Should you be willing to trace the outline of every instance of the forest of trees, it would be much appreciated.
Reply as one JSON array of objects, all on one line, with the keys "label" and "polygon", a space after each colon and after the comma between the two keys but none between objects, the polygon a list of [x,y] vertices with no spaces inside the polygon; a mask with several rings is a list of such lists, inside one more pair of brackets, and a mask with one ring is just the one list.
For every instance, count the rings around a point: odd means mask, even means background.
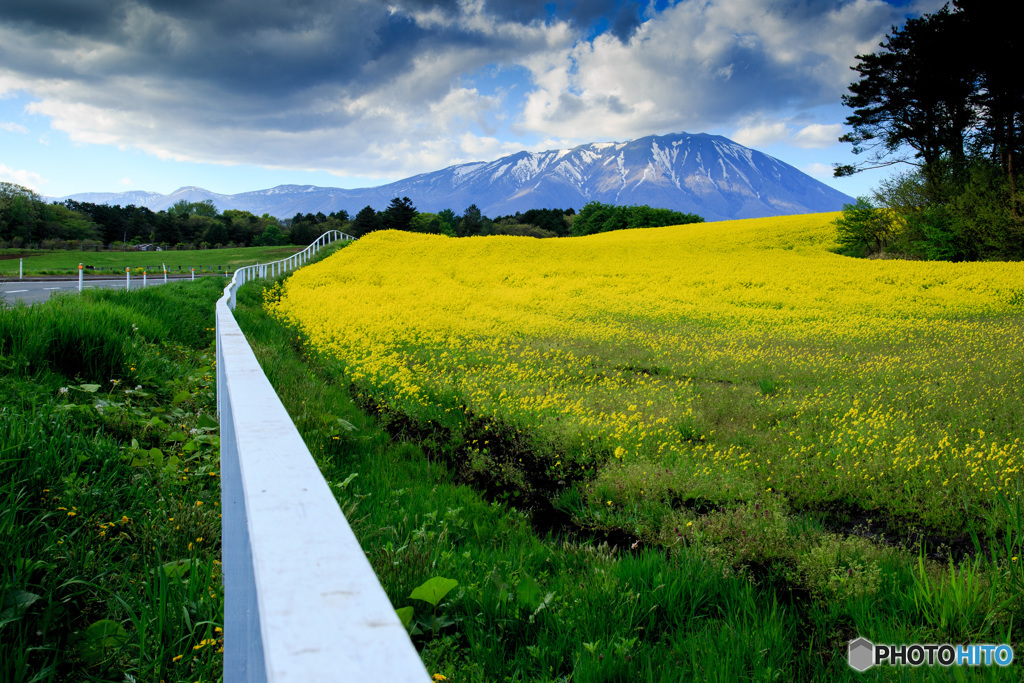
[{"label": "forest of trees", "polygon": [[507,235],[530,236],[539,238],[569,236],[575,209],[533,209],[526,212],[492,219],[484,215],[475,203],[465,208],[461,215],[449,208],[436,213],[418,212],[408,197],[394,198],[385,210],[379,212],[367,205],[356,214],[348,230],[349,234],[359,237],[375,230],[390,229],[464,237],[479,235]]},{"label": "forest of trees", "polygon": [[1019,57],[1024,47],[1019,30],[994,3],[983,0],[956,0],[935,13],[908,20],[901,29],[894,28],[876,53],[857,56],[859,80],[851,85],[842,102],[855,111],[845,121],[852,130],[839,140],[851,143],[855,154],[865,154],[865,162],[836,166],[837,177],[897,164],[910,167],[885,181],[871,195],[847,206],[837,224],[842,252],[858,257],[884,251],[920,258],[950,260],[1024,259],[1024,202],[1020,194],[1022,148],[1024,144],[1024,80],[1019,73]]},{"label": "forest of trees", "polygon": [[582,209],[573,222],[570,232],[573,236],[581,236],[617,230],[654,227],[660,227],[704,222],[703,218],[697,215],[665,209],[658,209],[647,206],[620,206],[603,204],[598,202],[590,202]]},{"label": "forest of trees", "polygon": [[98,204],[68,200],[62,203],[47,203],[33,191],[12,183],[0,182],[0,246],[13,248],[80,249],[125,248],[140,244],[153,244],[168,248],[205,248],[309,244],[328,229],[344,230],[350,222],[347,212],[308,214],[281,221],[269,215],[257,216],[250,212],[231,209],[219,212],[211,200],[199,202],[180,201],[166,210],[155,212],[145,207]]},{"label": "forest of trees", "polygon": [[257,216],[247,211],[230,209],[219,212],[212,201],[190,202],[182,200],[165,210],[155,212],[145,207],[97,204],[67,200],[62,203],[47,203],[30,189],[0,181],[0,248],[83,249],[122,249],[146,243],[166,248],[210,248],[309,244],[326,231],[333,229],[358,237],[377,230],[391,229],[463,237],[479,235],[512,235],[544,238],[591,234],[616,229],[657,226],[702,221],[698,216],[644,206],[621,207],[590,202],[578,216],[574,209],[535,209],[493,219],[486,217],[474,203],[458,214],[449,208],[436,213],[419,212],[409,197],[396,198],[381,212],[368,205],[352,216],[344,210],[328,214],[299,214],[283,221],[269,215]]}]

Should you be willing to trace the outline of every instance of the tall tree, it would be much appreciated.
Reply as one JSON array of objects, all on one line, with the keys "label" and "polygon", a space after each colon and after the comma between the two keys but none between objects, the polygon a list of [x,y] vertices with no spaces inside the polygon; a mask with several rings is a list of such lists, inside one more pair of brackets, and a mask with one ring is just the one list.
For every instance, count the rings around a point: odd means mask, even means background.
[{"label": "tall tree", "polygon": [[7,239],[18,237],[29,241],[41,238],[39,227],[42,202],[40,196],[33,191],[17,184],[6,182],[0,182],[0,237]]},{"label": "tall tree", "polygon": [[457,236],[463,237],[481,234],[480,233],[482,226],[483,218],[481,210],[474,204],[466,208],[462,216],[454,227]]},{"label": "tall tree", "polygon": [[352,223],[351,228],[352,236],[356,237],[360,237],[381,228],[381,224],[379,216],[372,206],[368,205],[359,211]]},{"label": "tall tree", "polygon": [[179,218],[183,219],[195,215],[209,217],[214,217],[218,215],[218,211],[213,201],[210,199],[203,200],[199,202],[190,202],[184,199],[178,201],[167,210]]},{"label": "tall tree", "polygon": [[1024,79],[1020,74],[1020,59],[1024,49],[1024,37],[1016,22],[1006,20],[1005,9],[998,4],[985,0],[954,0],[954,4],[964,23],[967,40],[961,55],[978,65],[978,89],[974,98],[982,124],[976,140],[1000,166],[1012,185],[1015,173],[1020,171],[1020,158],[1024,148]]},{"label": "tall tree", "polygon": [[409,197],[396,198],[391,200],[389,207],[382,212],[380,216],[381,224],[384,229],[404,230],[407,231],[411,229],[411,223],[413,219],[418,213]]},{"label": "tall tree", "polygon": [[861,170],[905,162],[921,165],[927,177],[941,159],[948,158],[954,166],[962,166],[966,153],[965,146],[969,134],[978,122],[977,110],[972,101],[977,91],[979,68],[963,49],[969,41],[964,21],[960,13],[950,13],[948,6],[935,13],[908,20],[902,29],[895,28],[880,45],[880,52],[857,56],[858,64],[852,67],[861,78],[849,86],[850,93],[841,100],[855,111],[845,122],[853,129],[839,140],[852,143],[854,154],[871,153],[866,163],[836,166],[836,176],[849,175]]}]

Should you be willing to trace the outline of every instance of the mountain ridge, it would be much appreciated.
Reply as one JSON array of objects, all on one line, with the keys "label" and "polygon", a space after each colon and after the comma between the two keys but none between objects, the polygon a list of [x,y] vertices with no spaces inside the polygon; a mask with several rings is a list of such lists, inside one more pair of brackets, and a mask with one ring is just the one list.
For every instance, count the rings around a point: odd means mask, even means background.
[{"label": "mountain ridge", "polygon": [[190,185],[167,195],[140,191],[117,193],[78,193],[59,198],[97,203],[142,205],[154,210],[166,209],[181,200],[194,201],[212,200],[219,210],[237,209],[289,219],[296,214],[347,210],[352,216],[367,204],[381,211],[396,197],[409,197],[420,211],[435,212],[448,207],[458,212],[475,203],[485,215],[498,216],[536,208],[581,208],[590,201],[614,204],[642,204],[699,214],[709,221],[833,211],[854,200],[780,160],[717,135],[681,133],[641,137],[631,141],[588,143],[569,149],[514,153],[492,161],[471,162],[421,174],[376,187],[347,189],[309,185],[285,185],[230,195],[215,193]]}]

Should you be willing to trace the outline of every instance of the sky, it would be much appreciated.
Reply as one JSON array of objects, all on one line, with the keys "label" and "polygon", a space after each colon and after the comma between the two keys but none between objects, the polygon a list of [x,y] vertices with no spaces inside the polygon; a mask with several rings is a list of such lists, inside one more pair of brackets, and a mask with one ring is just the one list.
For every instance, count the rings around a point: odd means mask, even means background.
[{"label": "sky", "polygon": [[864,195],[892,169],[834,180],[831,165],[854,161],[849,144],[837,142],[850,111],[840,101],[856,74],[848,68],[908,17],[938,10],[942,1],[930,0],[447,0],[6,0],[0,3],[0,180],[22,184],[45,196],[138,190],[166,193],[191,184],[225,195],[293,183],[350,188],[374,186],[459,163],[490,160],[521,150],[539,151],[677,132],[718,134],[773,156],[850,195]]}]

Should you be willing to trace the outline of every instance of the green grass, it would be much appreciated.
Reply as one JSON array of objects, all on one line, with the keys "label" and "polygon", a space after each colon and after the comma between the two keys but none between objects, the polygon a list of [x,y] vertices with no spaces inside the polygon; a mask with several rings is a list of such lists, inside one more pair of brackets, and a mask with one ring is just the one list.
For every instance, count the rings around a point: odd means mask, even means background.
[{"label": "green grass", "polygon": [[231,272],[242,266],[273,261],[287,257],[304,248],[295,246],[276,247],[257,247],[179,251],[131,251],[127,252],[111,251],[94,252],[67,250],[0,250],[0,276],[17,276],[19,272],[19,259],[24,258],[24,275],[36,275],[77,274],[79,262],[89,266],[94,266],[97,270],[87,270],[86,274],[105,271],[124,274],[126,268],[148,268],[151,273],[162,272],[162,265],[166,264],[171,273],[186,272],[193,267],[216,271],[218,266]]},{"label": "green grass", "polygon": [[[1016,627],[1024,613],[1022,573],[1016,561],[1024,534],[1018,499],[999,498],[1002,533],[989,537],[980,530],[975,542],[986,550],[960,562],[935,562],[918,549],[879,545],[858,536],[829,533],[819,516],[797,514],[782,495],[763,494],[730,506],[682,500],[673,505],[633,501],[599,510],[591,501],[621,494],[584,475],[569,481],[543,477],[552,446],[500,421],[460,411],[448,420],[416,418],[359,394],[339,361],[317,355],[301,335],[264,315],[259,282],[241,289],[236,317],[342,506],[395,608],[413,607],[410,628],[428,669],[453,681],[652,681],[1015,680],[1021,669],[893,668],[858,674],[846,665],[846,642],[861,635],[877,643],[1010,643],[1023,652]],[[457,582],[436,608],[412,595],[417,587],[437,576]],[[779,389],[772,378],[763,378],[752,390],[769,398]],[[698,440],[705,425],[686,422],[679,427]],[[644,536],[644,528],[663,529],[662,535]]]},{"label": "green grass", "polygon": [[88,292],[79,297],[62,297],[41,305],[0,310],[0,621],[0,681],[210,681],[221,677],[220,643],[223,609],[219,559],[219,469],[211,345],[213,304],[221,292],[221,281],[201,281],[131,292]]}]

